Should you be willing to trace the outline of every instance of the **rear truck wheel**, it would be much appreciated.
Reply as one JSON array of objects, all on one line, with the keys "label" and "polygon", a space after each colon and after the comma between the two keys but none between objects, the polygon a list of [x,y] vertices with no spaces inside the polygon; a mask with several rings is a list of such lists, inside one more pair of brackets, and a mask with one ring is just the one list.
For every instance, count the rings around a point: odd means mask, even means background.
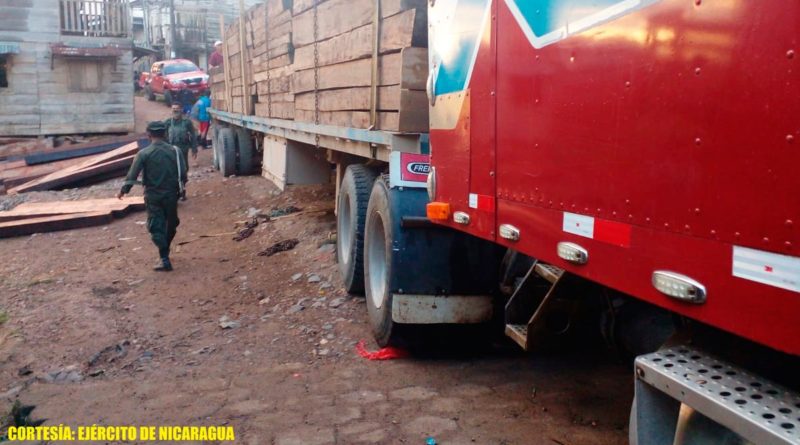
[{"label": "rear truck wheel", "polygon": [[499,280],[499,265],[505,250],[490,242],[431,223],[426,217],[427,191],[421,187],[391,187],[388,175],[383,175],[373,184],[367,209],[364,232],[364,278],[367,310],[372,332],[377,343],[382,346],[388,345],[417,347],[434,343],[441,337],[437,332],[458,332],[458,335],[445,335],[447,339],[463,338],[463,333],[469,331],[480,332],[478,328],[491,320],[494,313],[495,294]]},{"label": "rear truck wheel", "polygon": [[164,99],[167,106],[171,106],[172,104],[173,99],[172,94],[169,90],[165,90],[164,95]]},{"label": "rear truck wheel", "polygon": [[343,177],[338,198],[337,235],[337,259],[339,267],[347,292],[353,294],[364,294],[364,228],[370,195],[376,175],[372,170],[363,165],[357,164],[348,166]]},{"label": "rear truck wheel", "polygon": [[224,177],[227,177],[235,174],[236,170],[236,137],[234,131],[229,128],[224,128],[219,131],[219,139],[218,143],[219,147],[217,152],[220,171]]},{"label": "rear truck wheel", "polygon": [[364,245],[364,282],[366,294],[366,304],[373,335],[377,343],[382,347],[391,345],[396,346],[402,343],[402,331],[404,326],[394,323],[392,319],[392,295],[391,291],[392,261],[392,247],[393,231],[389,198],[389,187],[384,179],[380,178],[373,184],[366,215]]},{"label": "rear truck wheel", "polygon": [[144,87],[145,96],[147,97],[148,101],[154,101],[156,100],[156,96],[155,95],[152,91],[151,87],[149,85]]},{"label": "rear truck wheel", "polygon": [[252,173],[253,169],[254,153],[253,142],[248,131],[240,128],[236,130],[236,134],[238,155],[238,162],[237,175],[247,175]]}]

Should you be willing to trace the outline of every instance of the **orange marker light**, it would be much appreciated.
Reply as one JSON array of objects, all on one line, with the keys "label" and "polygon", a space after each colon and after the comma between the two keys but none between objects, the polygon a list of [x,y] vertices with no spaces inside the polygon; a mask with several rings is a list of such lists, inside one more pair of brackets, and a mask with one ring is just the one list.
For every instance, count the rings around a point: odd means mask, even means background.
[{"label": "orange marker light", "polygon": [[426,210],[427,216],[430,220],[435,220],[439,221],[448,220],[450,216],[450,206],[448,203],[436,202],[432,202],[427,204]]}]

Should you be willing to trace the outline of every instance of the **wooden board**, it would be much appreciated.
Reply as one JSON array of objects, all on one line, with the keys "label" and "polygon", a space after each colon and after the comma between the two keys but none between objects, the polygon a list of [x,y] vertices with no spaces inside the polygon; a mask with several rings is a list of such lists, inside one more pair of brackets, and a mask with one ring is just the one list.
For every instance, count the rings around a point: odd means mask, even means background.
[{"label": "wooden board", "polygon": [[[295,100],[296,108],[303,110],[314,110],[317,102],[320,111],[364,110],[369,111],[371,107],[371,87],[358,87],[354,88],[319,91],[317,99],[314,91],[297,95]],[[377,110],[384,111],[396,111],[400,110],[414,112],[421,112],[428,108],[427,96],[425,91],[400,89],[399,85],[379,87],[378,92]]]},{"label": "wooden board", "polygon": [[[373,26],[370,24],[321,42],[316,45],[307,45],[295,49],[294,64],[294,70],[313,68],[315,63],[314,46],[318,46],[318,66],[325,66],[372,56],[373,40]],[[381,24],[379,52],[381,54],[414,46],[421,46],[427,43],[427,30],[424,23],[417,23],[417,11],[412,9],[387,18]]]},{"label": "wooden board", "polygon": [[[413,133],[428,132],[428,114],[414,113],[379,112],[377,129],[388,131]],[[320,124],[354,128],[365,129],[369,127],[370,119],[370,112],[366,111],[335,111],[331,112],[319,112]],[[305,122],[315,122],[315,111],[295,110],[295,120]]]},{"label": "wooden board", "polygon": [[[115,149],[132,142],[129,138],[122,139],[124,140],[98,144],[96,146],[77,148],[72,148],[61,151],[32,154],[25,157],[25,161],[27,165],[33,165],[49,163],[57,161],[79,158],[83,157],[107,152]],[[148,138],[140,134],[138,140],[134,139],[140,148],[149,145]]]},{"label": "wooden board", "polygon": [[65,230],[69,230],[99,225],[107,224],[111,222],[114,217],[110,211],[106,212],[100,212],[80,213],[34,218],[4,222],[0,222],[0,238],[29,235],[35,233],[40,233]]},{"label": "wooden board", "polygon": [[293,120],[295,115],[295,108],[294,103],[287,103],[275,103],[271,104],[265,103],[255,103],[255,116],[267,117],[290,120]]},{"label": "wooden board", "polygon": [[[427,48],[405,48],[400,52],[381,56],[379,60],[379,85],[383,86],[399,84],[402,89],[425,90],[428,71]],[[353,87],[370,86],[372,82],[372,67],[370,58],[323,67],[319,69],[319,90]],[[298,71],[292,75],[292,91],[296,94],[314,90],[314,68],[308,70]]]},{"label": "wooden board", "polygon": [[144,210],[145,206],[144,198],[140,196],[126,197],[121,200],[116,198],[92,199],[73,201],[29,202],[23,203],[8,211],[0,211],[0,222],[6,222],[16,220],[27,219],[69,214],[84,213],[110,212],[115,216],[122,216],[127,212]]},{"label": "wooden board", "polygon": [[[321,41],[344,33],[373,22],[375,0],[329,0],[320,4],[317,8],[317,41]],[[314,13],[313,9],[294,16],[292,24],[292,39],[295,46],[299,47],[314,43]],[[381,18],[386,18],[410,9],[417,9],[418,13],[427,13],[427,0],[380,0]]]},{"label": "wooden board", "polygon": [[[267,94],[258,96],[258,103],[279,102],[295,102],[295,95],[291,93],[276,93],[274,94]],[[0,177],[2,177],[2,172],[0,172]]]},{"label": "wooden board", "polygon": [[[141,146],[147,145],[147,135],[138,133],[119,136],[111,136],[99,138],[84,142],[73,144],[66,143],[51,149],[28,153],[25,158],[27,165],[31,165],[39,163],[50,162],[58,160],[79,157],[102,153],[100,152],[92,153],[84,149],[105,148],[111,147],[116,148],[135,142],[139,142]],[[69,154],[67,153],[77,154],[77,156],[65,157],[60,156],[61,153]],[[48,154],[59,154],[55,156],[48,159]],[[104,151],[111,151],[109,149]]]}]

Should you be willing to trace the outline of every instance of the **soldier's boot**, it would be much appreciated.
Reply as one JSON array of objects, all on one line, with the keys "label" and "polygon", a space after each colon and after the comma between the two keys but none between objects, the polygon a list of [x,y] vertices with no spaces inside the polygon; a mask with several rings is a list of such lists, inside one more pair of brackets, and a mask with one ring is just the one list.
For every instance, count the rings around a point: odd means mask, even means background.
[{"label": "soldier's boot", "polygon": [[180,200],[182,201],[186,201],[187,199],[186,194],[186,190],[184,189],[180,194]]},{"label": "soldier's boot", "polygon": [[168,272],[173,270],[173,268],[170,261],[168,257],[163,257],[165,258],[161,258],[160,263],[155,266],[154,269],[155,271],[164,272]]}]

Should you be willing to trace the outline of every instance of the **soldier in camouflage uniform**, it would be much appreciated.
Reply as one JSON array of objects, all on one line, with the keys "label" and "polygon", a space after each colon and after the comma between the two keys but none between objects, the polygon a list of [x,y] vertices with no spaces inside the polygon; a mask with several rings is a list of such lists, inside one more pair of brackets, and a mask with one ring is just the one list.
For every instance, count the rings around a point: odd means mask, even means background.
[{"label": "soldier in camouflage uniform", "polygon": [[148,123],[147,130],[152,143],[137,154],[126,178],[125,182],[118,195],[120,199],[131,190],[132,186],[138,183],[137,178],[143,172],[141,184],[145,187],[144,194],[147,213],[147,226],[154,244],[159,248],[160,262],[154,269],[158,271],[172,271],[172,266],[169,258],[170,246],[180,222],[177,209],[179,196],[187,180],[185,159],[178,148],[165,142],[166,126],[162,121]]},{"label": "soldier in camouflage uniform", "polygon": [[[185,117],[182,109],[179,104],[172,104],[172,117],[163,122],[167,125],[167,137],[166,142],[179,148],[183,156],[188,171],[189,164],[188,153],[191,149],[193,159],[196,159],[198,150],[197,147],[197,132],[191,120]],[[181,200],[186,200],[185,187],[181,194]]]}]

